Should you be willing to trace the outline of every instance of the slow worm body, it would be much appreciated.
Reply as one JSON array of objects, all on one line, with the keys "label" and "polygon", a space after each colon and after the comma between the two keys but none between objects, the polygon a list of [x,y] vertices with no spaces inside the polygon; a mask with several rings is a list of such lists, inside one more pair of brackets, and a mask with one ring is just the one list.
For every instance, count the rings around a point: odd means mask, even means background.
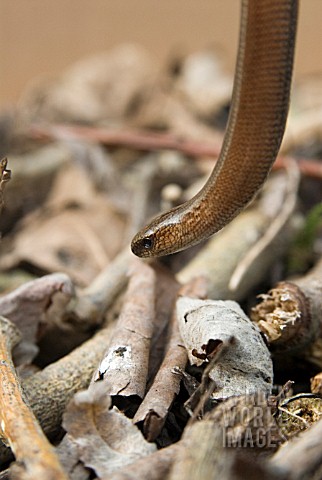
[{"label": "slow worm body", "polygon": [[298,5],[297,0],[244,0],[242,6],[240,36],[232,99],[230,113],[220,156],[207,182],[198,194],[189,201],[159,216],[133,238],[131,247],[133,252],[140,257],[161,256],[176,252],[196,244],[220,230],[236,216],[253,198],[263,184],[277,155],[284,132],[288,109],[292,74]]}]

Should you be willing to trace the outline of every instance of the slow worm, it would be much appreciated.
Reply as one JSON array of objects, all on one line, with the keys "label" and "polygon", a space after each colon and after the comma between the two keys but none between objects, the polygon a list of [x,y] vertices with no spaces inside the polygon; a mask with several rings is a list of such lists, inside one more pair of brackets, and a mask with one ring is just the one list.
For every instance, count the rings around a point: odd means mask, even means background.
[{"label": "slow worm", "polygon": [[220,156],[207,182],[197,195],[187,202],[159,216],[133,238],[131,246],[133,253],[141,257],[160,256],[176,252],[196,244],[220,230],[235,217],[253,198],[263,184],[277,155],[284,132],[289,103],[297,20],[298,0],[243,0],[242,4],[240,34],[238,51],[230,113]]}]

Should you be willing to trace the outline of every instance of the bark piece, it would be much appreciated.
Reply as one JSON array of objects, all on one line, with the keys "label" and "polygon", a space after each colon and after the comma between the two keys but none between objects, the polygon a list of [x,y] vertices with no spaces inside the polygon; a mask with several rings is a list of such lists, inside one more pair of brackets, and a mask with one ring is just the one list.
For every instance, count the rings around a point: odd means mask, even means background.
[{"label": "bark piece", "polygon": [[177,281],[176,281],[172,272],[156,263],[153,265],[157,275],[156,290],[156,301],[155,310],[156,310],[153,335],[151,340],[151,344],[149,358],[148,387],[150,387],[159,369],[165,355],[165,353],[169,336],[170,320],[180,286]]},{"label": "bark piece", "polygon": [[311,389],[312,393],[322,396],[322,372],[320,372],[311,379]]},{"label": "bark piece", "polygon": [[62,323],[62,319],[65,313],[66,306],[74,295],[74,287],[69,277],[64,274],[56,273],[26,283],[12,292],[0,297],[0,314],[11,320],[19,329],[23,335],[22,341],[14,351],[15,364],[30,363],[36,355],[38,351],[36,344],[40,336],[50,325]]},{"label": "bark piece", "polygon": [[247,450],[247,456],[244,449],[242,457],[237,450],[225,448],[225,433],[221,425],[217,423],[211,418],[206,418],[200,421],[194,422],[186,428],[182,439],[179,443],[177,456],[172,464],[172,469],[168,478],[170,480],[184,479],[193,480],[206,479],[237,480],[243,480],[246,478],[259,478],[267,480],[275,480],[277,477],[273,473],[268,471],[252,458],[251,453],[251,449]]},{"label": "bark piece", "polygon": [[262,300],[257,306],[252,309],[252,320],[257,323],[262,332],[264,333],[272,349],[277,352],[291,351],[295,353],[304,352],[307,357],[318,364],[322,365],[318,355],[315,354],[315,346],[321,333],[322,289],[322,260],[320,260],[314,268],[306,275],[291,282],[281,282],[266,294],[261,295]]},{"label": "bark piece", "polygon": [[28,405],[26,398],[19,383],[11,358],[11,348],[16,344],[19,339],[19,335],[18,331],[14,325],[3,317],[0,317],[0,324],[1,381],[0,396],[0,407],[1,429],[3,438],[8,442],[12,449],[17,461],[11,468],[11,476],[13,479],[30,480],[37,478],[41,478],[45,480],[68,480],[52,447],[47,440]]},{"label": "bark piece", "polygon": [[248,393],[253,393],[259,390],[270,393],[272,387],[273,375],[272,363],[269,352],[261,337],[259,330],[248,318],[241,309],[238,304],[232,301],[225,301],[199,300],[183,297],[177,300],[177,313],[180,332],[188,352],[189,359],[191,364],[199,365],[208,361],[216,355],[218,348],[222,348],[218,359],[209,373],[209,377],[215,382],[215,390],[213,397],[218,399]]},{"label": "bark piece", "polygon": [[[154,441],[160,434],[166,420],[167,416],[175,397],[179,392],[181,379],[181,375],[174,372],[175,368],[184,370],[187,360],[187,355],[186,351],[183,347],[181,337],[179,331],[175,313],[173,313],[170,328],[169,336],[164,358],[151,386],[137,412],[133,420],[135,424],[143,423],[143,432],[148,441]],[[206,294],[206,286],[201,279],[196,279],[180,289],[178,295],[186,293],[194,297],[204,297]]]},{"label": "bark piece", "polygon": [[110,345],[95,374],[94,381],[104,381],[109,387],[109,391],[112,396],[137,396],[142,399],[145,393],[148,371],[149,350],[152,333],[155,309],[155,274],[152,268],[138,260],[133,265],[132,273],[119,320]]},{"label": "bark piece", "polygon": [[156,450],[155,445],[146,442],[141,433],[132,422],[115,408],[111,409],[111,399],[107,392],[106,385],[100,383],[91,385],[87,391],[79,392],[70,403],[64,415],[63,426],[77,445],[80,458],[86,466],[94,470],[98,478],[103,478],[125,465],[132,463],[139,458],[147,455]]}]

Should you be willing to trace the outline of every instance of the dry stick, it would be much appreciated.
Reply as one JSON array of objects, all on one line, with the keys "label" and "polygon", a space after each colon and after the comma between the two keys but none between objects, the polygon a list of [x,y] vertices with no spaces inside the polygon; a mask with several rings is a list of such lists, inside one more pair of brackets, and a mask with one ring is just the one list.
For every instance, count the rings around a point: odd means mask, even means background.
[{"label": "dry stick", "polygon": [[152,132],[121,130],[114,130],[102,128],[84,127],[73,125],[57,125],[32,125],[29,131],[32,137],[55,139],[76,138],[89,140],[105,144],[111,146],[119,146],[128,147],[134,149],[149,151],[165,149],[169,149],[179,151],[189,156],[219,156],[220,146],[215,143],[207,144],[177,137],[171,134],[161,134]]},{"label": "dry stick", "polygon": [[[272,411],[265,394],[258,392],[259,394],[231,397],[206,414],[203,420],[189,423],[185,429],[182,439],[179,443],[180,447],[168,480],[185,479],[189,480],[210,479],[220,478],[222,480],[235,479],[255,478],[270,479],[276,478],[272,471],[268,473],[252,460],[252,455],[257,451],[275,449],[281,438]],[[242,451],[245,461],[243,462],[235,455]]]},{"label": "dry stick", "polygon": [[187,479],[191,480],[219,478],[223,480],[227,480],[233,478],[232,471],[232,466],[234,455],[231,451],[223,450],[223,434],[220,427],[216,427],[212,421],[204,421],[197,422],[186,428],[181,442],[181,447],[175,460],[170,474],[167,480]]},{"label": "dry stick", "polygon": [[[169,339],[167,345],[165,356],[157,374],[149,390],[137,412],[133,420],[136,423],[143,422],[143,431],[148,441],[154,441],[161,432],[174,399],[179,392],[181,376],[173,372],[174,368],[184,369],[187,362],[187,353],[182,344],[175,313],[175,311],[172,316]],[[204,298],[206,295],[206,285],[204,279],[199,278],[193,280],[188,284],[181,288],[178,295],[188,294],[195,298]]]},{"label": "dry stick", "polygon": [[311,351],[306,351],[305,355],[321,366],[322,365],[320,356],[315,358],[314,344],[321,332],[322,290],[322,258],[313,269],[306,275],[291,282],[286,281],[278,283],[275,287],[266,294],[262,295],[262,300],[252,311],[252,320],[257,323],[259,327],[266,336],[271,346],[276,352],[280,351],[291,350],[295,351],[305,348],[311,347]]},{"label": "dry stick", "polygon": [[109,346],[94,377],[94,381],[100,381],[107,382],[110,395],[125,397],[133,395],[138,396],[141,400],[144,396],[147,380],[150,343],[153,331],[153,323],[155,312],[155,287],[156,279],[154,270],[148,265],[137,259],[133,265],[131,276],[124,300],[123,307]]},{"label": "dry stick", "polygon": [[[152,132],[121,130],[114,130],[102,128],[77,126],[60,124],[61,125],[32,125],[29,132],[32,137],[42,139],[57,139],[76,138],[102,143],[109,146],[122,146],[134,149],[149,151],[168,149],[175,150],[192,157],[218,157],[221,146],[218,142],[207,144],[182,138],[171,134],[160,134]],[[296,161],[302,174],[316,178],[322,178],[322,165],[319,159],[313,159],[297,158]],[[291,157],[289,156],[279,156],[272,168],[277,169],[285,168]]]},{"label": "dry stick", "polygon": [[[31,407],[46,434],[50,436],[56,434],[59,430],[63,413],[68,402],[78,390],[87,388],[90,382],[93,372],[101,358],[110,340],[114,325],[110,325],[100,331],[92,338],[63,358],[45,368],[23,382],[23,389]],[[8,461],[9,456],[8,450],[4,445],[0,445],[0,462]]]},{"label": "dry stick", "polygon": [[20,340],[18,331],[14,325],[3,317],[0,317],[0,343],[1,365],[0,409],[1,427],[2,432],[12,449],[18,463],[14,465],[14,478],[19,478],[22,480],[32,480],[39,478],[46,480],[68,480],[54,452],[53,448],[48,441],[41,429],[34,415],[28,405],[26,399],[19,383],[11,357],[11,350]]},{"label": "dry stick", "polygon": [[126,284],[128,279],[127,275],[132,261],[135,259],[128,246],[123,250],[117,256],[94,280],[89,286],[80,292],[75,302],[70,305],[69,311],[66,312],[66,316],[72,316],[78,324],[86,327],[97,325],[101,323],[107,310],[113,303],[118,294],[120,293]]}]

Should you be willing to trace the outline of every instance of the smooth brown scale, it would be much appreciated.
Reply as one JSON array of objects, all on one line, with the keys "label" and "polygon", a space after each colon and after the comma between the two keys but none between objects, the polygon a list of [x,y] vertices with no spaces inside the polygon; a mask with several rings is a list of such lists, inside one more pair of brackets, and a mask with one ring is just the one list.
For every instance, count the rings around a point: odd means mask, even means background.
[{"label": "smooth brown scale", "polygon": [[132,252],[142,257],[165,255],[176,252],[196,244],[217,232],[233,219],[253,198],[265,181],[278,152],[284,132],[289,103],[297,20],[298,0],[243,0],[242,8],[239,47],[230,114],[221,153],[213,171],[205,186],[193,199],[158,217],[136,235],[132,241]]}]

